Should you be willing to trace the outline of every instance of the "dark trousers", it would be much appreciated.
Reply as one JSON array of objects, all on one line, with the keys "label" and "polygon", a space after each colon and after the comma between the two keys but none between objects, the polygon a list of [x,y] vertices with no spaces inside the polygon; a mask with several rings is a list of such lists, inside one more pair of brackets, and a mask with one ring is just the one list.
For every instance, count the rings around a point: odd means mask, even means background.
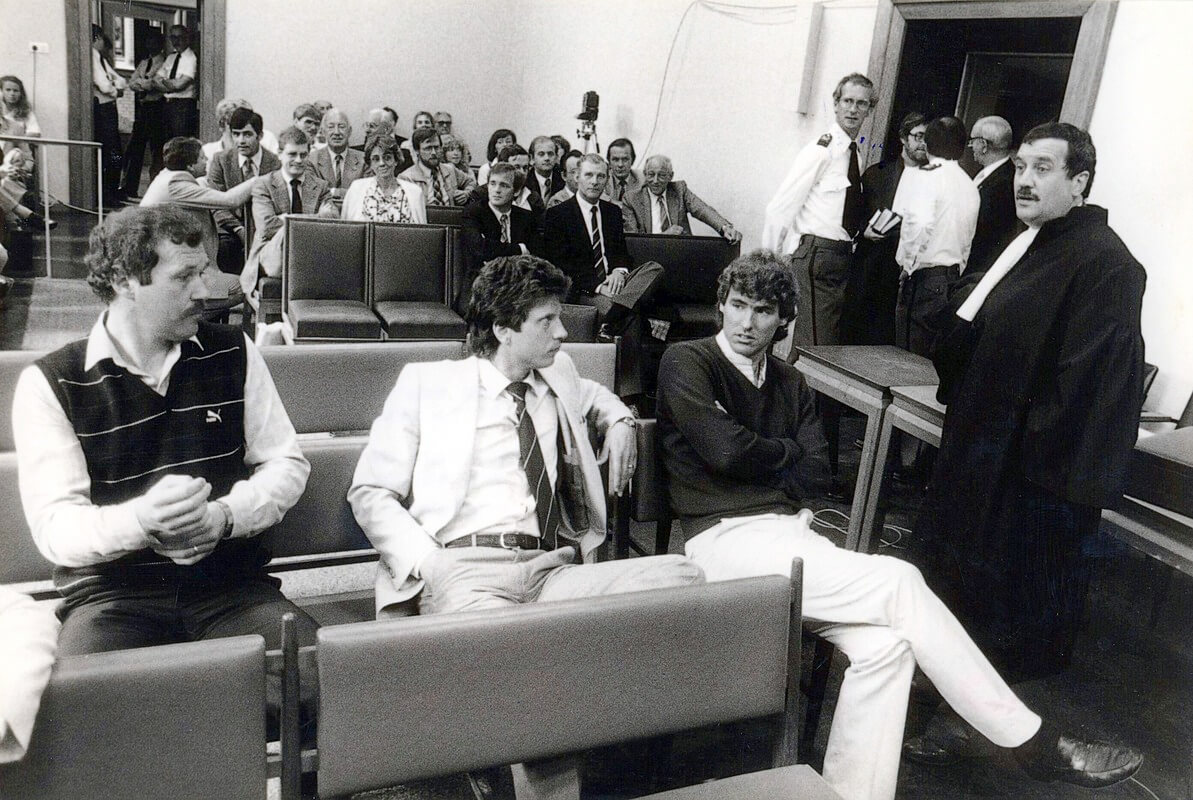
[{"label": "dark trousers", "polygon": [[[68,593],[58,613],[62,623],[58,644],[59,655],[76,655],[258,633],[264,638],[267,650],[281,647],[280,619],[287,612],[296,613],[300,646],[314,645],[318,622],[285,598],[269,576],[217,582],[204,579],[189,568],[179,568],[175,577],[135,584],[106,576],[78,593]],[[281,694],[280,676],[270,675],[266,685],[271,731],[276,730],[276,720]],[[302,680],[301,695],[308,727],[313,719],[313,706],[317,691],[314,679]]]},{"label": "dark trousers", "polygon": [[172,99],[166,98],[164,106],[165,125],[168,139],[178,136],[198,136],[198,115],[197,104],[194,99]]},{"label": "dark trousers", "polygon": [[799,290],[799,296],[792,348],[803,345],[835,345],[841,343],[841,319],[852,254],[852,243],[848,241],[837,241],[809,235],[803,235],[799,246],[790,259],[790,266]]},{"label": "dark trousers", "polygon": [[948,289],[959,277],[959,265],[922,267],[901,280],[898,301],[896,307],[896,345],[918,355],[931,358],[940,329],[942,316],[948,308]]},{"label": "dark trousers", "polygon": [[93,134],[102,146],[103,180],[103,189],[106,201],[114,198],[120,187],[122,157],[117,108],[115,101],[101,103],[93,96]]},{"label": "dark trousers", "polygon": [[124,166],[122,191],[131,196],[139,193],[146,145],[150,148],[151,160],[151,179],[163,168],[163,154],[162,149],[168,138],[163,114],[164,101],[139,102],[136,107],[134,123],[130,140],[124,154]]},{"label": "dark trousers", "polygon": [[231,231],[220,229],[218,233],[219,243],[218,242],[217,265],[221,272],[238,275],[242,272],[245,258],[245,252],[244,245],[239,236]]},{"label": "dark trousers", "polygon": [[649,310],[652,298],[661,284],[665,273],[664,267],[655,262],[646,262],[630,272],[621,291],[613,296],[598,294],[579,294],[569,301],[579,304],[594,306],[598,313],[598,322],[607,325],[622,337],[617,360],[617,390],[621,396],[639,395],[653,389],[657,379],[657,363],[653,368],[645,346],[648,337],[645,312]]}]

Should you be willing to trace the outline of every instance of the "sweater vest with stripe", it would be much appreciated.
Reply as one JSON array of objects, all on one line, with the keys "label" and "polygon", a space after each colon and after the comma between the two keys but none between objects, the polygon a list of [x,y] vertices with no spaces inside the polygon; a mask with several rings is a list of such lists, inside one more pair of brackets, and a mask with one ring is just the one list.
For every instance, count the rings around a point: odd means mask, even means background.
[{"label": "sweater vest with stripe", "polygon": [[[210,499],[224,497],[235,483],[251,474],[245,463],[244,400],[246,353],[244,334],[232,327],[200,323],[196,339],[183,342],[164,397],[108,357],[84,370],[87,340],[75,341],[37,361],[73,427],[85,457],[90,483],[91,503],[101,506],[120,504],[142,495],[165,476],[174,474],[205,479],[212,487]],[[107,576],[128,583],[154,582],[181,577],[222,582],[258,574],[269,556],[256,537],[221,541],[210,555],[192,566],[181,566],[147,548],[108,562],[82,567],[57,567],[53,575],[60,590],[89,583],[88,576]]]}]

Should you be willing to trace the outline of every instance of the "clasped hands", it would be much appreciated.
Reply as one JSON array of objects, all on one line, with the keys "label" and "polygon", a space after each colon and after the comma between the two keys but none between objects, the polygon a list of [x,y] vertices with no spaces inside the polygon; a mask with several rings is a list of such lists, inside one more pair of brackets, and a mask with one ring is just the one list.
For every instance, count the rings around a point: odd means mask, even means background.
[{"label": "clasped hands", "polygon": [[181,565],[194,564],[206,557],[218,544],[229,520],[227,506],[208,499],[213,487],[204,479],[182,475],[166,475],[135,501],[134,509],[137,519],[147,534],[153,551]]}]

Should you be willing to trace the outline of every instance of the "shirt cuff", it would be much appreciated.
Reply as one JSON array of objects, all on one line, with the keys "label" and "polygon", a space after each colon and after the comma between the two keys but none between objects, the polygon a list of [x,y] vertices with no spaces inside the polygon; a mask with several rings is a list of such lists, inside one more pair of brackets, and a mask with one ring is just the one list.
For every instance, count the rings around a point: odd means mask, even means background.
[{"label": "shirt cuff", "polygon": [[100,507],[103,518],[102,527],[111,533],[115,550],[131,552],[145,548],[152,543],[152,538],[137,518],[134,506],[136,499],[115,505]]}]

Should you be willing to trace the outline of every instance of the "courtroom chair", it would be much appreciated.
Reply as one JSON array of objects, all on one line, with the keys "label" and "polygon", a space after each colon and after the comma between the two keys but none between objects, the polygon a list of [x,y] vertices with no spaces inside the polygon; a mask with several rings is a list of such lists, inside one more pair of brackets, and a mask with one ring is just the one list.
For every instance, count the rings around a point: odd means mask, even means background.
[{"label": "courtroom chair", "polygon": [[656,261],[665,268],[665,276],[654,300],[656,308],[670,310],[673,318],[667,340],[676,341],[712,335],[719,330],[716,314],[717,280],[724,268],[740,255],[740,243],[733,243],[721,237],[680,235],[626,234],[626,244],[634,264]]},{"label": "courtroom chair", "polygon": [[426,221],[428,225],[461,226],[464,212],[464,207],[460,206],[440,206],[428,205],[426,209]]},{"label": "courtroom chair", "polygon": [[237,800],[264,796],[267,772],[265,742],[265,652],[263,638],[253,635],[61,658],[55,666],[39,710],[28,751],[22,760],[0,766],[0,795],[7,800],[74,800],[93,797],[108,800],[144,800],[151,797],[172,800]]},{"label": "courtroom chair", "polygon": [[381,339],[381,324],[370,308],[368,223],[314,218],[287,217],[283,278],[283,314],[296,341],[343,340],[375,341]]},{"label": "courtroom chair", "polygon": [[[798,719],[802,561],[794,560],[791,579],[775,576],[462,613],[321,628],[315,653],[320,687],[318,778],[321,796],[334,797],[492,766],[532,762],[618,743],[738,720],[767,718],[774,734],[772,764],[778,769],[795,763]],[[735,790],[734,797],[766,797],[748,784],[764,785],[775,776],[759,773],[739,779],[748,786]],[[283,774],[296,774],[299,751],[283,749]],[[798,781],[824,786],[806,766],[798,771]]]},{"label": "courtroom chair", "polygon": [[449,256],[447,236],[448,229],[441,226],[388,223],[373,223],[372,228],[373,280],[373,309],[381,321],[388,340],[461,340],[465,338],[466,328],[463,318],[449,307]]}]

